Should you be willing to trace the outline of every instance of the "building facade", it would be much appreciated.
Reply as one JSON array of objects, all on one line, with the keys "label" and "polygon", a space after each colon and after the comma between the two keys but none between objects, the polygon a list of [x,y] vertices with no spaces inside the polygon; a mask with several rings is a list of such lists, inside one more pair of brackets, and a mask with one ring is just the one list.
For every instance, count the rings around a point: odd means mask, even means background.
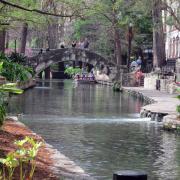
[{"label": "building facade", "polygon": [[[172,26],[168,25],[165,22],[165,28],[164,26],[165,32],[165,43],[166,55],[166,59],[169,60],[173,59],[176,60],[180,58],[180,31],[176,29],[176,28],[173,24]],[[179,12],[180,14],[180,1],[178,0],[167,0],[168,5],[172,8],[175,13],[177,17],[180,16]],[[165,13],[164,16],[166,21],[168,19],[169,15],[169,13]]]}]

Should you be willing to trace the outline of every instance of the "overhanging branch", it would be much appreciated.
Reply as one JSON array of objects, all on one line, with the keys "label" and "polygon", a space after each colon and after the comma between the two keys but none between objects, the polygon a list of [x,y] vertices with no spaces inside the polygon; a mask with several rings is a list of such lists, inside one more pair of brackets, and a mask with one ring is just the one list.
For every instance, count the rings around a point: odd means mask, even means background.
[{"label": "overhanging branch", "polygon": [[171,6],[169,6],[166,2],[162,2],[161,9],[165,11],[169,12],[170,16],[172,16],[175,22],[174,27],[175,25],[176,29],[180,31],[180,20],[174,11]]},{"label": "overhanging branch", "polygon": [[29,9],[25,7],[12,3],[8,2],[4,0],[0,0],[0,4],[1,2],[2,4],[10,6],[21,10],[31,12],[35,12],[40,14],[53,16],[60,17],[71,17],[75,16],[77,12],[75,11],[74,13],[70,14],[65,14],[67,15],[61,14],[56,14],[44,11],[37,9]]}]

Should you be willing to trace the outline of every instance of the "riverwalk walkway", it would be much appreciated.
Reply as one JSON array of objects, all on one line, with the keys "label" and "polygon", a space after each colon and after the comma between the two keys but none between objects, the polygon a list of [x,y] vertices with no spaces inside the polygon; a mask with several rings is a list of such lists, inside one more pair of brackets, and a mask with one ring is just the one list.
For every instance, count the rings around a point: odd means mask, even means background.
[{"label": "riverwalk walkway", "polygon": [[150,99],[151,99],[155,102],[148,105],[142,107],[142,110],[145,110],[153,113],[168,114],[173,115],[177,114],[176,110],[176,106],[179,104],[180,104],[179,100],[176,98],[177,94],[170,94],[164,91],[162,91],[146,89],[142,87],[123,87],[124,90],[130,92],[130,93],[133,92],[140,94],[142,94],[142,96],[147,97]]}]

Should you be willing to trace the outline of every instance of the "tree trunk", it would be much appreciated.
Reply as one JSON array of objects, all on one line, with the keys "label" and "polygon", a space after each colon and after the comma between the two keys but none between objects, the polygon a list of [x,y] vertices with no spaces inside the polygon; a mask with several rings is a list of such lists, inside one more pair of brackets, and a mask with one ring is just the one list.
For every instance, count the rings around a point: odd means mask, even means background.
[{"label": "tree trunk", "polygon": [[45,37],[43,37],[45,33],[45,32],[42,31],[44,30],[39,31],[38,29],[36,36],[37,37],[35,47],[38,48],[45,48],[44,44],[46,43],[47,39],[46,38],[46,34]]},{"label": "tree trunk", "polygon": [[5,49],[8,49],[9,47],[9,32],[7,30],[6,35],[6,40],[5,45]]},{"label": "tree trunk", "polygon": [[54,18],[52,22],[54,23],[48,25],[48,48],[52,49],[56,49],[58,46],[58,29],[57,18]]},{"label": "tree trunk", "polygon": [[163,27],[161,9],[160,4],[161,6],[161,0],[153,0],[153,12],[152,10],[153,22],[154,25],[153,30],[153,63],[154,67],[161,67],[165,64],[166,60],[165,55],[165,47],[164,36]]},{"label": "tree trunk", "polygon": [[[122,65],[122,57],[121,46],[121,42],[119,28],[117,26],[118,22],[117,17],[117,12],[114,8],[112,11],[112,14],[113,18],[111,24],[112,22],[112,25],[114,33],[114,39],[115,53],[117,68],[117,72],[116,79],[119,80],[120,80],[121,73],[120,70],[120,65]],[[115,4],[116,1],[111,2],[114,4]]]},{"label": "tree trunk", "polygon": [[20,53],[21,53],[25,54],[26,44],[27,38],[28,28],[28,24],[27,23],[23,23],[22,31],[21,36],[21,42]]},{"label": "tree trunk", "polygon": [[117,28],[115,28],[115,44],[116,56],[116,60],[117,66],[123,65],[122,64],[122,56],[121,47],[120,36],[119,32]]},{"label": "tree trunk", "polygon": [[6,33],[5,29],[1,29],[0,32],[0,52],[3,53],[5,52],[5,41]]},{"label": "tree trunk", "polygon": [[121,47],[121,43],[119,31],[116,27],[114,30],[114,37],[115,43],[114,41],[115,45],[115,53],[117,68],[117,74],[116,79],[119,80],[121,75],[120,72],[120,65],[122,65],[122,56]]}]

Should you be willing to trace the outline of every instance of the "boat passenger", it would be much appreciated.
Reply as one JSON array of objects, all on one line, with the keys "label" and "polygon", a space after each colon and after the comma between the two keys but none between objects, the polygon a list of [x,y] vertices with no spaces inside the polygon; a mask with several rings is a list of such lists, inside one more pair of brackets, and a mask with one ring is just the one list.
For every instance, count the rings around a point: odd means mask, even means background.
[{"label": "boat passenger", "polygon": [[82,75],[82,79],[85,79],[86,77],[84,73]]},{"label": "boat passenger", "polygon": [[91,70],[90,76],[90,80],[95,80],[95,77],[93,72]]},{"label": "boat passenger", "polygon": [[78,80],[80,79],[80,75],[78,74],[77,73],[75,79],[79,79]]},{"label": "boat passenger", "polygon": [[86,74],[85,79],[88,80],[89,80],[89,78],[88,74]]}]

